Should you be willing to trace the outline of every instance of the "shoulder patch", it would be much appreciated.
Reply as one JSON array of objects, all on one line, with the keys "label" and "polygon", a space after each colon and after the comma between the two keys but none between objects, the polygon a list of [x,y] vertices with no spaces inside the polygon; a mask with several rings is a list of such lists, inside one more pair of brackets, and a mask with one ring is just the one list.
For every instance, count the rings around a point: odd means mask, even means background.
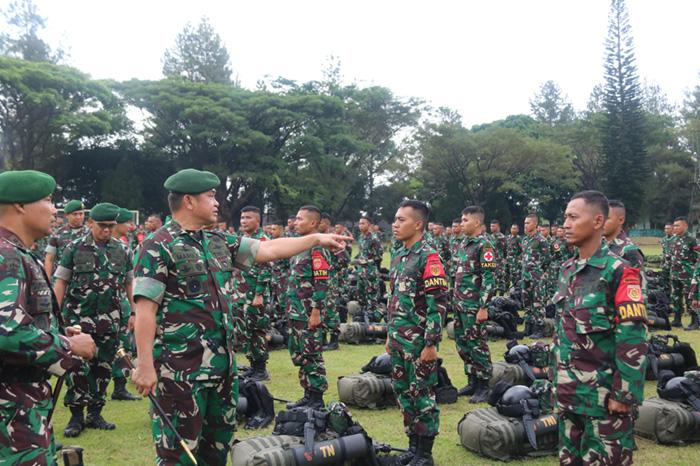
[{"label": "shoulder patch", "polygon": [[616,311],[616,322],[635,321],[641,321],[646,322],[647,318],[647,312],[642,291],[642,283],[640,269],[633,267],[625,267],[616,291],[614,304]]},{"label": "shoulder patch", "polygon": [[430,253],[427,257],[425,267],[423,273],[424,287],[425,291],[428,291],[436,289],[448,289],[448,284],[443,266],[439,256],[437,253]]},{"label": "shoulder patch", "polygon": [[313,276],[314,280],[329,280],[329,271],[330,267],[323,254],[318,250],[314,250],[311,255],[312,259],[312,266]]},{"label": "shoulder patch", "polygon": [[496,268],[497,265],[495,259],[496,259],[495,254],[493,249],[490,245],[482,248],[481,261],[481,267],[490,268]]}]

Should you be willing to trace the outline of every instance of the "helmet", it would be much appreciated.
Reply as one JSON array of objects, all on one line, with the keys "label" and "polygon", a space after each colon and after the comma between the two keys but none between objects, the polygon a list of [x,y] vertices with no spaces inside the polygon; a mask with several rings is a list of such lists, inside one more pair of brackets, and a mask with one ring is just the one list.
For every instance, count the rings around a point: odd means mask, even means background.
[{"label": "helmet", "polygon": [[516,363],[520,361],[530,362],[530,350],[528,346],[523,344],[519,344],[510,348],[505,357],[506,361],[510,363]]},{"label": "helmet", "polygon": [[519,404],[520,401],[532,398],[534,398],[534,396],[530,389],[526,386],[522,385],[516,385],[509,388],[503,395],[501,400],[503,404],[510,405]]}]

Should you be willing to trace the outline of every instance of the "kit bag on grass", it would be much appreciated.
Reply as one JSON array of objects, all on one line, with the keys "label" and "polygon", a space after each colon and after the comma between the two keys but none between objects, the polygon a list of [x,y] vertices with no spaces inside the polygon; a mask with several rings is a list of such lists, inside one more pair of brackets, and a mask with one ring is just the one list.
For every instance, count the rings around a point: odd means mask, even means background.
[{"label": "kit bag on grass", "polygon": [[514,385],[529,385],[530,381],[524,370],[520,365],[500,361],[493,363],[492,375],[489,384],[491,388],[497,383],[501,381]]},{"label": "kit bag on grass", "polygon": [[354,406],[363,408],[376,409],[396,405],[396,398],[391,383],[391,378],[388,376],[375,374],[371,372],[362,374],[343,376],[339,377],[337,382],[338,394],[340,401],[350,406]]},{"label": "kit bag on grass", "polygon": [[299,437],[287,435],[270,435],[247,439],[239,442],[234,445],[231,452],[232,462],[232,466],[285,466],[294,464],[293,455],[291,449],[304,444],[303,437]]}]

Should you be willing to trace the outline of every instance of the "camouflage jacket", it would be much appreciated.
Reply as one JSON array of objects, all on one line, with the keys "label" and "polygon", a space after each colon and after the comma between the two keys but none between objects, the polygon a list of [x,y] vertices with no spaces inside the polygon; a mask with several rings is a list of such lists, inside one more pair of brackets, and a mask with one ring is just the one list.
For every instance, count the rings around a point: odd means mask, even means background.
[{"label": "camouflage jacket", "polygon": [[455,276],[455,282],[453,294],[455,302],[460,302],[469,309],[486,308],[494,292],[494,271],[501,266],[497,260],[497,256],[491,243],[484,239],[475,237],[466,237],[457,251],[453,264]]},{"label": "camouflage jacket", "polygon": [[57,230],[49,237],[45,252],[51,254],[55,255],[55,268],[58,264],[66,246],[75,240],[83,237],[90,232],[86,224],[78,228],[72,228],[67,224]]},{"label": "camouflage jacket", "polygon": [[487,238],[493,247],[496,254],[497,260],[500,265],[505,262],[507,251],[507,242],[506,238],[504,234],[500,232],[496,233],[487,235]]},{"label": "camouflage jacket", "polygon": [[54,276],[66,282],[66,290],[62,305],[62,311],[66,326],[79,324],[84,332],[102,334],[110,333],[119,334],[121,317],[121,301],[125,294],[125,285],[133,279],[132,265],[133,257],[118,239],[111,238],[103,244],[96,243],[90,231],[87,235],[72,242],[64,250]]},{"label": "camouflage jacket", "polygon": [[691,300],[700,300],[700,259],[696,264],[692,277],[691,282],[689,294],[687,298]]},{"label": "camouflage jacket", "polygon": [[522,255],[522,263],[523,279],[528,280],[538,279],[548,270],[551,259],[550,256],[550,242],[538,232],[531,236],[526,235],[523,239],[522,246],[523,250]]},{"label": "camouflage jacket", "polygon": [[331,286],[339,286],[339,280],[343,275],[349,264],[350,260],[351,248],[349,251],[347,247],[335,253],[329,253],[330,263]]},{"label": "camouflage jacket", "polygon": [[437,250],[439,254],[443,264],[448,264],[450,260],[451,255],[450,246],[449,240],[443,235],[439,236],[434,236],[433,241],[435,245],[435,249]]},{"label": "camouflage jacket", "polygon": [[387,313],[389,345],[394,349],[406,351],[418,356],[425,344],[437,345],[441,341],[442,329],[442,320],[445,316],[448,299],[448,282],[438,253],[421,238],[409,250],[403,245],[397,250],[392,260],[390,271],[390,294]]},{"label": "camouflage jacket", "polygon": [[376,233],[371,232],[366,235],[360,234],[358,240],[358,253],[355,259],[359,265],[365,265],[370,263],[380,265],[383,257],[383,248],[380,240]]},{"label": "camouflage jacket", "polygon": [[517,235],[508,235],[506,238],[506,255],[508,263],[513,264],[521,264],[522,249],[522,245],[523,241],[521,236]]},{"label": "camouflage jacket", "polygon": [[700,248],[695,238],[687,232],[682,236],[675,235],[670,245],[671,256],[670,259],[670,272],[671,278],[679,280],[690,280],[692,276],[695,266],[698,260],[698,252]]},{"label": "camouflage jacket", "polygon": [[671,244],[675,238],[675,234],[670,236],[664,236],[660,241],[662,249],[662,264],[664,268],[670,267],[671,255]]},{"label": "camouflage jacket", "polygon": [[177,221],[173,220],[155,232],[142,243],[135,267],[134,298],[146,298],[158,304],[156,319],[157,327],[153,350],[154,361],[160,377],[178,381],[186,381],[220,379],[232,375],[233,363],[234,314],[228,297],[234,292],[233,273],[234,266],[241,268],[253,267],[260,242],[256,240],[218,231],[185,231]]},{"label": "camouflage jacket", "polygon": [[28,407],[51,397],[51,387],[47,382],[51,374],[59,376],[81,365],[81,359],[72,355],[68,338],[59,334],[59,308],[43,266],[38,260],[13,232],[0,227],[0,293],[2,297],[0,304],[0,370],[1,374],[0,393],[0,407],[7,410],[22,406]]},{"label": "camouflage jacket", "polygon": [[559,409],[597,418],[608,416],[607,403],[608,398],[631,405],[637,405],[642,402],[646,368],[647,340],[646,282],[642,272],[608,250],[607,245],[602,244],[599,250],[588,260],[580,260],[577,254],[562,265],[557,292],[553,298],[558,317],[553,343],[556,366],[554,381]]},{"label": "camouflage jacket", "polygon": [[[234,282],[236,287],[238,302],[240,303],[251,302],[256,294],[265,296],[269,290],[271,277],[271,263],[259,264],[255,263],[249,270],[234,269]],[[242,237],[247,237],[261,241],[265,241],[269,240],[260,227],[258,230],[251,235],[239,235]]]},{"label": "camouflage jacket", "polygon": [[288,280],[287,305],[287,319],[307,322],[313,308],[319,309],[323,321],[325,319],[326,307],[330,277],[330,252],[320,247],[316,247],[290,258],[290,272]]},{"label": "camouflage jacket", "polygon": [[628,238],[623,230],[616,238],[608,243],[608,247],[610,251],[629,262],[633,267],[637,267],[643,270],[644,264],[644,256],[640,248]]},{"label": "camouflage jacket", "polygon": [[450,260],[445,266],[445,267],[449,276],[453,278],[455,269],[454,263],[456,254],[460,247],[462,242],[465,238],[465,236],[461,234],[456,236],[451,236],[449,241],[450,255]]}]

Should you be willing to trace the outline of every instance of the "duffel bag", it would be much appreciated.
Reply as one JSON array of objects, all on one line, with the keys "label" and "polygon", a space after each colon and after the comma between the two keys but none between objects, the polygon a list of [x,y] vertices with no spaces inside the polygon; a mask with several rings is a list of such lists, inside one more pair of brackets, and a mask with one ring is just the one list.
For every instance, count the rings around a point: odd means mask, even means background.
[{"label": "duffel bag", "polygon": [[634,426],[635,434],[662,444],[679,444],[700,441],[700,413],[694,412],[690,406],[677,402],[653,397],[645,400],[639,408],[639,415]]},{"label": "duffel bag", "polygon": [[396,398],[391,383],[391,377],[378,375],[370,372],[362,374],[345,376],[339,377],[337,384],[339,400],[349,406],[354,406],[363,408],[376,409],[396,405]]},{"label": "duffel bag", "polygon": [[493,363],[492,375],[488,386],[493,387],[497,382],[502,381],[506,382],[511,385],[530,385],[530,381],[522,367],[518,365],[500,361]]}]

